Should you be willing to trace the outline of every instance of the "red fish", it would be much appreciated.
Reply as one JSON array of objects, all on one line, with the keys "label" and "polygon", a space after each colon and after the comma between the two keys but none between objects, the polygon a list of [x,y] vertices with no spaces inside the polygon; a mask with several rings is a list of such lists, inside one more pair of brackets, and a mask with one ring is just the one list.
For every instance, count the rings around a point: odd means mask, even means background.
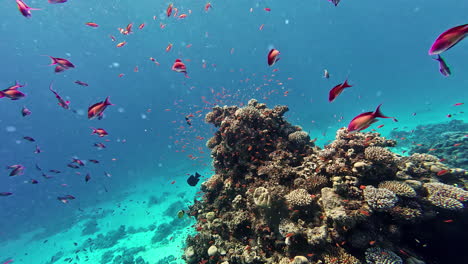
[{"label": "red fish", "polygon": [[376,122],[377,122],[376,118],[392,118],[396,123],[397,121],[398,120],[393,117],[388,117],[383,115],[380,111],[381,103],[376,109],[374,112],[367,112],[360,114],[352,119],[348,126],[348,131],[350,132],[355,131],[359,131],[363,130],[367,128],[372,124]]},{"label": "red fish", "polygon": [[82,166],[86,165],[79,159],[77,159],[73,158],[72,161],[73,163],[77,163],[78,165]]},{"label": "red fish", "polygon": [[28,18],[31,17],[31,10],[41,10],[39,9],[30,7],[21,0],[16,0],[17,5],[20,12],[23,16]]},{"label": "red fish", "polygon": [[30,115],[32,112],[27,108],[23,106],[22,110],[21,111],[22,116],[24,117]]},{"label": "red fish", "polygon": [[50,65],[49,63],[49,66],[54,65],[56,65],[55,70],[56,74],[57,73],[61,72],[70,68],[74,68],[75,67],[70,61],[66,59],[53,57],[48,55],[44,55],[50,57],[52,61]]},{"label": "red fish", "polygon": [[429,51],[429,55],[436,55],[441,53],[451,48],[466,37],[468,34],[468,24],[464,24],[464,25],[457,26],[447,30],[440,35],[438,37],[434,42],[431,47]]},{"label": "red fish", "polygon": [[140,24],[138,28],[141,30],[142,29],[145,27],[145,23],[141,23],[143,24]]},{"label": "red fish", "polygon": [[86,83],[78,80],[73,83],[75,83],[81,86],[86,86],[86,87],[90,85]]},{"label": "red fish", "polygon": [[438,56],[438,57],[433,59],[439,62],[439,70],[441,74],[447,77],[450,76],[451,72],[450,68],[448,66],[443,58],[439,55]]},{"label": "red fish", "polygon": [[113,105],[109,100],[109,95],[105,100],[94,104],[88,108],[88,119],[93,119],[97,117],[98,117],[99,121],[102,118],[104,110],[108,107],[107,106]]},{"label": "red fish", "polygon": [[209,9],[213,7],[212,6],[210,2],[209,2],[205,5],[204,10],[205,8],[205,12],[208,12]]},{"label": "red fish", "polygon": [[268,65],[271,66],[275,64],[280,58],[278,57],[280,53],[279,51],[275,49],[271,49],[268,54],[267,59]]},{"label": "red fish", "polygon": [[170,4],[169,5],[166,10],[166,13],[167,17],[170,17],[172,13],[173,9],[173,5],[172,3]]},{"label": "red fish", "polygon": [[176,59],[172,67],[172,70],[181,73],[179,72],[184,73],[185,77],[187,77],[188,79],[187,70],[185,65],[180,59]]},{"label": "red fish", "polygon": [[465,104],[463,103],[458,103],[454,104],[454,106],[459,106]]},{"label": "red fish", "polygon": [[62,107],[63,108],[68,110],[69,108],[70,101],[65,101],[57,92],[52,89],[53,83],[52,81],[49,87],[49,90],[54,94],[58,101],[58,105]]},{"label": "red fish", "polygon": [[88,26],[93,27],[98,27],[100,26],[96,23],[92,22],[91,22],[84,23]]},{"label": "red fish", "polygon": [[348,84],[348,80],[346,79],[344,83],[340,84],[337,85],[330,90],[329,95],[329,102],[331,102],[335,100],[342,92],[345,88],[348,88],[353,86]]},{"label": "red fish", "polygon": [[0,91],[0,98],[6,97],[12,100],[18,100],[26,96],[25,94],[17,90],[20,88],[24,87],[26,85],[22,85],[15,81],[15,85],[11,86],[8,88],[4,90]]},{"label": "red fish", "polygon": [[90,128],[93,130],[91,135],[96,134],[100,137],[103,137],[108,135],[108,132],[105,130],[101,128]]}]

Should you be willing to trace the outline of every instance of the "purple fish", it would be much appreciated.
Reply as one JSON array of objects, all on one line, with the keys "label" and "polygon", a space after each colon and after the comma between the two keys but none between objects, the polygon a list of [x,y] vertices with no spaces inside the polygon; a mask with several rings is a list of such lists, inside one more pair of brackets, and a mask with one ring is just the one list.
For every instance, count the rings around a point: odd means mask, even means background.
[{"label": "purple fish", "polygon": [[67,0],[49,0],[47,1],[51,4],[56,4],[63,3],[67,2]]},{"label": "purple fish", "polygon": [[58,105],[65,109],[69,109],[69,107],[70,101],[65,101],[57,92],[52,89],[53,83],[52,81],[49,87],[49,90],[53,92],[56,97],[58,101]]},{"label": "purple fish", "polygon": [[[0,192],[0,196],[9,196],[13,194],[14,193],[8,192]],[[8,263],[10,263],[9,261]]]},{"label": "purple fish", "polygon": [[22,110],[21,111],[22,116],[24,117],[30,115],[32,112],[27,108],[23,106]]},{"label": "purple fish", "polygon": [[7,169],[14,169],[10,172],[9,176],[13,176],[22,175],[25,168],[24,166],[20,165],[10,165],[12,166],[8,166]]},{"label": "purple fish", "polygon": [[332,3],[336,6],[339,4],[341,0],[327,0]]},{"label": "purple fish", "polygon": [[30,142],[35,142],[35,139],[31,137],[27,136],[26,136],[22,138]]},{"label": "purple fish", "polygon": [[441,74],[447,77],[451,75],[451,71],[450,69],[443,58],[439,55],[437,56],[439,57],[433,59],[439,62],[439,70]]}]

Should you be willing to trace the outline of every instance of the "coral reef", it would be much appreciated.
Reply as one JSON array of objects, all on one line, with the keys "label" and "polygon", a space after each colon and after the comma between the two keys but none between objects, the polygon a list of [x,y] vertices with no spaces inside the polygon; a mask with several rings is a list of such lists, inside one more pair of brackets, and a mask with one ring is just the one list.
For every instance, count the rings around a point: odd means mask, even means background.
[{"label": "coral reef", "polygon": [[460,120],[451,120],[451,122],[416,126],[416,128],[410,131],[403,131],[395,130],[391,132],[391,137],[398,140],[398,145],[409,149],[409,154],[420,153],[429,153],[437,157],[450,167],[460,168],[468,170],[468,137],[466,136],[468,133],[468,124]]},{"label": "coral reef", "polygon": [[[314,145],[309,136],[299,127],[290,124],[282,117],[288,109],[285,105],[272,108],[251,99],[246,107],[240,108],[236,106],[217,106],[204,118],[219,129],[207,143],[212,155],[215,174],[202,184],[203,198],[195,200],[188,213],[196,219],[196,235],[187,237],[183,258],[188,264],[208,263],[236,264],[259,263],[280,264],[295,263],[400,263],[405,260],[416,262],[425,259],[423,252],[413,249],[414,235],[424,235],[419,227],[441,222],[450,214],[450,223],[462,215],[467,196],[465,190],[466,172],[448,167],[440,162],[438,158],[428,154],[415,154],[405,157],[393,153],[386,147],[394,147],[397,141],[384,138],[377,133],[348,132],[346,128],[339,129],[333,142],[321,149]],[[450,176],[444,175],[443,170],[450,171]],[[454,230],[443,230],[449,233]]]}]

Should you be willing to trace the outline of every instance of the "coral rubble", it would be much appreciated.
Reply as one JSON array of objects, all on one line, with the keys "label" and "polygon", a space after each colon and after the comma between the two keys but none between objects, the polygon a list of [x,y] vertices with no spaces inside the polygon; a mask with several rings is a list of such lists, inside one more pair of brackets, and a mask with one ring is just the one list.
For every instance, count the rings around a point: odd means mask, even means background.
[{"label": "coral rubble", "polygon": [[377,133],[350,133],[344,128],[337,131],[335,141],[321,149],[313,144],[308,134],[299,127],[289,124],[283,117],[288,108],[284,106],[277,106],[271,109],[255,100],[250,100],[247,106],[241,108],[234,106],[215,107],[206,116],[206,121],[220,128],[207,143],[212,155],[215,174],[202,184],[203,198],[194,202],[189,213],[198,220],[195,226],[197,234],[187,238],[184,258],[187,263],[231,264],[262,263],[403,263],[403,259],[414,262],[425,258],[406,243],[404,229],[414,227],[421,223],[430,223],[449,213],[456,219],[463,210],[468,192],[464,190],[466,171],[450,169],[453,177],[446,177],[433,168],[447,168],[436,157],[426,154],[414,154],[405,158],[386,149],[395,146],[396,142],[382,137]]}]

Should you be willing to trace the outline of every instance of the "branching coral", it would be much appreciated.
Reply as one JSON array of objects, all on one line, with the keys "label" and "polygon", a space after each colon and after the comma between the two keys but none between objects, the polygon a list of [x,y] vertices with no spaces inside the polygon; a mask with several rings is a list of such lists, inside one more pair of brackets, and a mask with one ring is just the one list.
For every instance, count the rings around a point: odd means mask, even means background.
[{"label": "branching coral", "polygon": [[374,247],[366,250],[365,255],[366,263],[369,264],[403,264],[403,260],[396,254],[393,252],[389,250],[378,247]]},{"label": "branching coral", "polygon": [[296,189],[291,192],[287,195],[284,197],[291,206],[296,207],[307,206],[311,204],[313,200],[310,194],[304,189]]},{"label": "branching coral", "polygon": [[395,194],[391,191],[387,189],[380,188],[376,188],[372,186],[366,186],[363,193],[364,197],[366,201],[369,205],[372,208],[376,210],[386,210],[391,208],[395,205],[398,200],[398,199]]}]

